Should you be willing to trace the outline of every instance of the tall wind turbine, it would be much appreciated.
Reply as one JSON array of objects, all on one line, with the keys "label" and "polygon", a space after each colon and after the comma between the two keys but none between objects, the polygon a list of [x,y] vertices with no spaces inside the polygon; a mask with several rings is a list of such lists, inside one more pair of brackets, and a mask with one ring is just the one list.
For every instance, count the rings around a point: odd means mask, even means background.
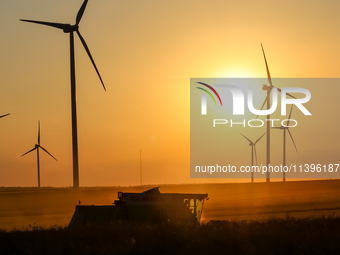
[{"label": "tall wind turbine", "polygon": [[5,117],[11,114],[6,114],[1,116],[0,117],[1,118]]},{"label": "tall wind turbine", "polygon": [[48,154],[57,161],[57,159],[53,156],[44,148],[40,145],[40,120],[38,123],[38,142],[35,146],[34,148],[20,156],[23,156],[35,150],[37,150],[37,161],[38,177],[38,188],[40,188],[40,167],[39,152],[39,148],[40,148]]},{"label": "tall wind turbine", "polygon": [[[264,50],[262,43],[261,42],[261,46],[265,62],[266,66],[267,76],[270,86],[267,85],[263,85],[262,90],[267,91],[267,96],[261,108],[261,111],[267,101],[267,108],[269,111],[270,107],[270,94],[272,90],[274,87],[272,83],[272,82],[268,66]],[[268,114],[267,117],[267,134],[266,138],[267,142],[266,147],[266,164],[268,169],[269,169],[270,161],[270,121],[268,121],[270,118],[270,114]],[[270,173],[271,172],[267,171],[266,176],[266,182],[270,182]],[[296,99],[295,97],[287,93],[287,95],[291,97]],[[280,92],[281,92],[281,89],[279,88],[276,89]],[[256,119],[258,117],[257,115]]]},{"label": "tall wind turbine", "polygon": [[[289,134],[293,143],[297,153],[298,153],[298,151],[296,145],[294,141],[291,133],[289,129],[289,124],[290,118],[292,113],[293,105],[292,105],[289,117],[287,123],[286,127],[281,125],[281,127],[273,127],[273,129],[278,129],[283,130],[283,167],[287,166],[286,165],[286,132],[287,130]],[[285,182],[286,176],[285,178],[285,173],[283,170],[283,182]]]},{"label": "tall wind turbine", "polygon": [[[249,146],[253,147],[252,148],[251,153],[251,163],[253,167],[254,163],[254,153],[255,151],[256,166],[257,164],[257,160],[256,145],[258,141],[259,143],[259,141],[265,134],[265,133],[258,139],[254,142],[256,143],[253,142],[241,133],[240,133],[243,137],[249,141]],[[254,180],[254,174],[252,170],[251,175],[251,181],[253,184]]]},{"label": "tall wind turbine", "polygon": [[103,81],[96,66],[89,49],[84,39],[81,35],[79,31],[79,24],[82,17],[84,13],[88,0],[85,0],[80,8],[76,17],[76,21],[75,25],[39,21],[29,20],[25,20],[21,19],[21,21],[29,22],[48,26],[60,29],[65,33],[70,33],[70,63],[71,85],[71,100],[72,122],[72,136],[73,158],[73,187],[77,190],[79,187],[79,175],[78,152],[77,125],[76,95],[75,69],[74,44],[74,32],[76,32],[82,43],[96,71],[98,75],[102,85],[105,91],[106,91]]}]

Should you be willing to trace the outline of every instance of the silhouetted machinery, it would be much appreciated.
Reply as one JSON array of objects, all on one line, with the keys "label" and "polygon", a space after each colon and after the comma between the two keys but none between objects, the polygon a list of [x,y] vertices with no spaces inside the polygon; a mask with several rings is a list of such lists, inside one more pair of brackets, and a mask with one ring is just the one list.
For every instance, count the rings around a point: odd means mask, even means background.
[{"label": "silhouetted machinery", "polygon": [[191,223],[200,222],[204,204],[204,200],[208,198],[208,194],[196,194],[174,193],[161,193],[157,187],[156,187],[141,193],[130,193],[118,192],[118,200],[115,200],[113,205],[96,206],[92,205],[77,205],[76,210],[68,226],[74,226],[92,224],[104,224],[116,221],[147,222],[174,222]]}]

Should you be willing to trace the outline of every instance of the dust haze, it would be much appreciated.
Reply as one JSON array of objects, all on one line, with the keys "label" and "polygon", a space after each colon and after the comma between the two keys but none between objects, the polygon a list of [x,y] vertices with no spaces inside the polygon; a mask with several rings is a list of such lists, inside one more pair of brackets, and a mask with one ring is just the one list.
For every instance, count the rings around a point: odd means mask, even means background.
[{"label": "dust haze", "polygon": [[75,190],[71,188],[0,188],[0,229],[10,230],[15,229],[28,229],[33,226],[49,227],[54,225],[67,226],[71,219],[79,199],[82,205],[111,205],[117,198],[117,192],[141,192],[159,185],[161,193],[208,193],[210,199],[205,202],[201,221],[220,220],[264,220],[274,217],[284,217],[288,214],[295,217],[317,217],[323,215],[336,215],[340,213],[340,180],[324,180],[318,181],[257,183],[213,184],[150,185],[130,187],[92,187]]}]

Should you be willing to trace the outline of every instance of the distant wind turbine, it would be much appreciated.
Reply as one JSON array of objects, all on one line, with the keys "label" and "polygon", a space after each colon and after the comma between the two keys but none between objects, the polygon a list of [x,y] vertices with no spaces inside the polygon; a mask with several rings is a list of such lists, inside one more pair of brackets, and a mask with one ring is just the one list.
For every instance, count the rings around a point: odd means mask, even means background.
[{"label": "distant wind turbine", "polygon": [[[241,133],[240,133],[243,137],[249,141],[249,146],[253,147],[252,148],[251,153],[251,163],[253,167],[254,165],[254,153],[255,151],[256,166],[257,164],[257,160],[256,145],[258,141],[259,143],[259,141],[265,134],[265,133],[258,139],[254,142],[256,143],[253,142]],[[254,174],[252,170],[251,175],[251,181],[253,184],[254,180]]]},{"label": "distant wind turbine", "polygon": [[[265,62],[267,74],[268,81],[270,85],[271,86],[263,85],[262,90],[267,91],[267,96],[261,108],[261,110],[262,110],[266,102],[268,111],[270,108],[270,94],[273,88],[275,88],[272,83],[272,82],[268,66],[264,50],[262,43],[261,42],[261,46]],[[267,115],[267,139],[266,152],[267,150],[266,159],[266,164],[269,170],[270,161],[270,123],[269,118],[270,120],[270,115],[271,114]],[[270,182],[270,172],[268,171],[266,174],[266,182]],[[287,95],[291,97],[296,99],[295,97],[287,93]],[[280,92],[281,92],[281,89],[279,88],[276,89]],[[257,115],[256,119],[258,117]]]},{"label": "distant wind turbine", "polygon": [[[278,129],[283,130],[283,167],[287,166],[286,165],[286,132],[287,130],[289,134],[293,143],[297,153],[298,153],[298,151],[296,145],[294,141],[291,133],[289,129],[289,124],[290,118],[292,113],[293,105],[292,105],[289,117],[287,123],[286,127],[281,125],[281,127],[273,127],[273,129]],[[286,176],[285,178],[285,173],[283,170],[283,182],[285,182]]]},{"label": "distant wind turbine", "polygon": [[9,114],[11,113],[0,116],[0,118],[7,117],[5,116],[11,115]]},{"label": "distant wind turbine", "polygon": [[79,31],[79,24],[82,17],[84,13],[88,0],[85,0],[80,8],[76,17],[76,21],[75,25],[38,21],[21,19],[21,21],[29,22],[48,26],[60,29],[65,33],[70,33],[70,62],[71,84],[71,100],[72,122],[72,136],[73,158],[73,187],[78,190],[79,186],[79,174],[78,151],[77,128],[77,121],[76,98],[75,68],[74,45],[74,32],[76,32],[82,43],[96,71],[98,75],[104,89],[106,91],[103,81],[96,66],[89,49],[84,39],[81,35]]},{"label": "distant wind turbine", "polygon": [[40,167],[39,152],[39,148],[40,148],[48,154],[57,161],[57,159],[53,156],[44,148],[40,145],[40,120],[38,123],[38,144],[36,144],[34,148],[20,156],[23,156],[35,150],[37,150],[37,161],[38,177],[38,188],[40,188]]}]

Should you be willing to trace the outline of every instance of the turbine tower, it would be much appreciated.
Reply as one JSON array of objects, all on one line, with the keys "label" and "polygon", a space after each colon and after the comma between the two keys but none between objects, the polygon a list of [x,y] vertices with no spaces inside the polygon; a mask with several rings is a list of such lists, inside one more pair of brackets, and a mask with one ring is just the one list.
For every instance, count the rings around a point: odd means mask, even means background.
[{"label": "turbine tower", "polygon": [[[277,127],[273,127],[273,129],[278,129],[283,130],[283,167],[287,166],[286,165],[286,132],[287,130],[289,134],[293,143],[297,153],[298,153],[298,151],[296,145],[294,141],[291,133],[289,129],[289,124],[290,118],[292,113],[293,105],[292,105],[289,117],[286,126]],[[286,176],[285,177],[285,173],[283,170],[283,182],[285,182]]]},{"label": "turbine tower", "polygon": [[76,32],[84,47],[98,75],[102,85],[105,91],[106,91],[103,81],[96,66],[89,49],[84,39],[79,31],[79,24],[82,17],[84,13],[88,0],[85,0],[80,8],[76,17],[76,22],[74,25],[58,23],[45,22],[41,21],[27,20],[21,19],[21,21],[34,23],[48,26],[60,29],[65,33],[70,33],[70,63],[71,85],[71,101],[72,123],[72,131],[73,165],[73,187],[78,190],[79,187],[79,174],[78,151],[77,121],[76,98],[75,66],[74,47],[74,32]]},{"label": "turbine tower", "polygon": [[[259,143],[259,141],[265,134],[265,133],[258,139],[254,142],[256,143],[253,142],[241,133],[240,133],[243,137],[249,141],[249,146],[253,147],[252,148],[251,153],[251,163],[253,167],[254,163],[254,153],[255,151],[256,166],[257,164],[257,160],[256,145],[258,141]],[[254,174],[252,170],[251,175],[251,183],[255,182],[254,181]]]},{"label": "turbine tower", "polygon": [[[267,108],[269,111],[270,107],[270,94],[273,88],[275,88],[272,83],[272,82],[268,66],[264,50],[262,43],[261,42],[261,46],[265,62],[267,74],[268,81],[270,85],[271,86],[265,85],[263,85],[262,90],[267,91],[267,95],[265,100],[261,108],[261,111],[266,103],[267,103]],[[267,132],[266,138],[267,142],[266,147],[266,161],[267,169],[269,169],[270,163],[270,123],[269,118],[270,120],[270,114],[268,114],[267,117]],[[270,173],[271,172],[267,171],[266,176],[266,182],[270,182]],[[295,99],[297,99],[295,97],[287,93],[287,95]],[[281,92],[281,89],[279,88],[276,89],[280,92]],[[256,119],[258,117],[257,115]]]},{"label": "turbine tower", "polygon": [[0,116],[0,118],[7,117],[5,116],[11,115],[9,114],[11,113]]},{"label": "turbine tower", "polygon": [[39,152],[39,148],[40,148],[48,154],[57,161],[57,159],[53,156],[44,148],[40,145],[40,120],[38,123],[38,142],[35,146],[34,148],[20,156],[23,156],[35,150],[37,150],[37,162],[38,178],[38,188],[40,188],[40,167]]}]

